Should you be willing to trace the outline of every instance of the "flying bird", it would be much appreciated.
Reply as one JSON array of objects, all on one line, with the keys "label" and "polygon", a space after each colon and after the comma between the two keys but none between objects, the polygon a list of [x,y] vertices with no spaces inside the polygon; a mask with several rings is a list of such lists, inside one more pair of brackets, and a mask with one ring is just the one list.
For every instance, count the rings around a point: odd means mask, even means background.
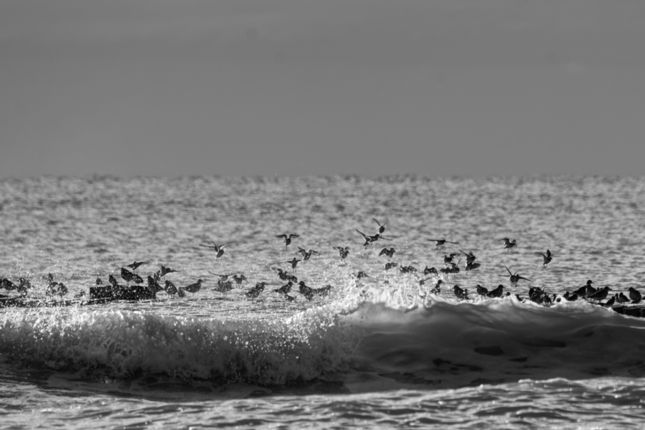
[{"label": "flying bird", "polygon": [[552,254],[550,250],[548,248],[544,253],[540,252],[536,252],[535,255],[542,256],[543,258],[543,266],[547,266],[552,260]]},{"label": "flying bird", "polygon": [[220,258],[224,253],[225,252],[224,247],[228,244],[220,244],[214,243],[212,244],[202,244],[202,246],[206,247],[213,250],[216,254],[216,258]]},{"label": "flying bird", "polygon": [[284,239],[285,243],[285,247],[287,247],[291,244],[292,240],[292,239],[300,237],[298,234],[292,233],[282,233],[284,234],[276,235],[277,238],[281,238]]}]

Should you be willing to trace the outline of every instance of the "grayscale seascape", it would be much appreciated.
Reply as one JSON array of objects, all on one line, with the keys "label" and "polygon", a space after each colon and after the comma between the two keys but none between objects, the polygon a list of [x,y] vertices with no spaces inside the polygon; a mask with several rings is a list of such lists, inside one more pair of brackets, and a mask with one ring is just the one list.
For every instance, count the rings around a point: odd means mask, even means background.
[{"label": "grayscale seascape", "polygon": [[0,9],[0,429],[348,429],[432,428],[437,429],[645,429],[645,50],[645,0],[1,0]]},{"label": "grayscale seascape", "polygon": [[[645,365],[645,319],[627,316],[583,300],[541,306],[525,299],[530,285],[560,296],[593,280],[596,286],[610,285],[617,294],[635,286],[643,290],[645,180],[639,178],[567,177],[467,179],[430,179],[403,177],[218,178],[205,177],[117,179],[113,177],[9,179],[0,181],[0,223],[4,240],[0,255],[1,277],[30,279],[29,297],[38,298],[50,306],[3,308],[0,317],[0,344],[4,427],[77,428],[228,426],[344,427],[472,426],[503,428],[525,424],[552,427],[637,428],[642,424]],[[119,277],[120,268],[134,261],[146,261],[136,271],[145,276],[163,265],[178,270],[165,276],[180,288],[203,278],[202,290],[180,297],[159,292],[156,300],[83,304],[96,278]],[[463,271],[452,274],[402,273],[400,265],[445,267],[443,256],[451,251],[475,253],[481,267],[463,272],[464,256],[455,257]],[[332,285],[328,295],[309,298],[295,286],[288,297],[274,291],[286,283],[277,276],[280,267],[313,288]],[[68,287],[68,298],[86,293],[69,306],[54,306],[55,298],[47,295],[47,273]],[[225,292],[216,291],[220,274],[245,273],[247,280]],[[502,283],[512,296],[486,299],[473,291],[476,283],[490,288]],[[372,235],[379,228],[373,217],[386,227],[382,238],[366,246],[357,229]],[[293,270],[287,260],[302,259],[298,247],[318,251]],[[511,286],[504,265],[530,279]],[[451,288],[455,284],[469,289],[469,301],[456,298]],[[245,295],[259,280],[268,284],[255,299]],[[545,267],[536,252],[553,249],[553,261]],[[202,244],[227,243],[220,257]],[[299,233],[287,248],[279,233]],[[439,237],[460,243],[437,247],[431,239]],[[517,238],[517,246],[506,250],[502,237]],[[446,281],[440,293],[429,293],[438,278]],[[349,255],[342,260],[335,246],[349,246]],[[397,251],[391,258],[378,252],[391,245]],[[398,262],[400,267],[384,270],[385,263]]]}]

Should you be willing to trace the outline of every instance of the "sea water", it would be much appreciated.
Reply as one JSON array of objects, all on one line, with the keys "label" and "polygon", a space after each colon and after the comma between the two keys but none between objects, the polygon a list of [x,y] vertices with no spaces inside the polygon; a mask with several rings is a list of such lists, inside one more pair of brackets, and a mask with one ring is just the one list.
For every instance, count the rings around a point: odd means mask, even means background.
[{"label": "sea water", "polygon": [[[613,294],[635,287],[645,294],[645,180],[641,178],[593,177],[482,178],[362,177],[241,177],[121,178],[99,176],[80,178],[48,177],[0,180],[0,277],[31,282],[28,299],[43,306],[0,308],[0,428],[205,428],[234,426],[241,428],[329,428],[404,427],[513,428],[518,426],[572,428],[642,428],[645,422],[645,322],[581,300],[541,306],[525,300],[529,287],[538,287],[555,297],[576,289],[591,279],[596,287],[609,285]],[[180,297],[159,291],[157,300],[88,304],[87,297],[97,278],[120,277],[120,268],[135,261],[146,261],[136,271],[145,278],[163,265],[178,270],[163,277],[181,288],[202,278],[202,290]],[[279,267],[313,288],[331,287],[329,294],[306,298],[295,285],[287,296],[274,291],[287,283],[277,276]],[[65,306],[56,306],[47,292],[48,274],[69,287]],[[422,275],[425,267],[445,268],[443,257],[453,251],[461,272]],[[225,293],[217,290],[220,275],[243,273],[248,279]],[[497,300],[476,295],[476,283],[490,289],[502,283],[511,294]],[[318,251],[293,269],[288,260],[301,257],[298,247]],[[481,267],[463,271],[465,252],[474,252]],[[376,235],[380,223],[386,227],[380,238],[366,246],[360,232]],[[259,281],[268,283],[257,299],[244,295]],[[469,300],[459,300],[453,293],[453,284],[469,289]],[[554,260],[545,267],[539,252],[551,249]],[[226,244],[220,259],[207,245]],[[517,247],[506,249],[502,237],[516,238]],[[298,233],[289,246],[277,234]],[[511,285],[509,270],[527,278]],[[391,258],[379,253],[386,246],[397,250]],[[430,293],[439,278],[443,280],[440,293]],[[344,260],[335,247],[350,247]],[[440,237],[458,243],[435,246]],[[414,266],[418,272],[401,272],[400,266]],[[385,270],[388,261],[399,265]]]}]

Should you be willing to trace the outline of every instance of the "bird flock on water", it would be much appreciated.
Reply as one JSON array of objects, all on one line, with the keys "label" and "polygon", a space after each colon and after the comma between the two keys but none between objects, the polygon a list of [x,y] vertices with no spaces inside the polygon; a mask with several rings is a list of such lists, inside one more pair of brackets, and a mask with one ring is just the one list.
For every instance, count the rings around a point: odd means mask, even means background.
[{"label": "bird flock on water", "polygon": [[[90,299],[110,300],[115,299],[133,300],[154,299],[157,293],[163,291],[170,296],[185,297],[187,292],[193,294],[200,291],[204,282],[201,278],[190,284],[177,287],[166,275],[177,271],[164,265],[144,278],[138,271],[139,266],[148,265],[150,261],[135,261],[118,269],[116,276],[110,273],[106,283],[99,277],[90,289]],[[562,295],[549,294],[541,288],[532,286],[524,298],[501,283],[490,289],[478,284],[474,286],[475,294],[480,297],[497,298],[513,294],[520,300],[527,300],[544,305],[549,305],[563,300],[572,301],[580,299],[607,307],[619,305],[640,303],[643,297],[637,288],[631,287],[624,291],[615,291],[609,286],[595,288],[591,279],[586,284]],[[426,266],[421,268],[392,261],[397,251],[393,246],[383,246],[376,255],[387,259],[383,266],[384,271],[398,269],[399,273],[416,275],[420,290],[427,291],[424,295],[440,295],[446,283],[443,275],[476,270],[482,266],[474,252],[455,248],[443,256],[444,267],[439,268]],[[297,247],[297,254],[285,262],[289,268],[272,266],[278,279],[273,281],[266,279],[258,281],[244,293],[247,298],[254,299],[260,296],[269,285],[279,282],[281,286],[272,290],[288,301],[296,300],[292,291],[296,291],[308,300],[328,294],[335,288],[329,284],[316,288],[311,287],[303,280],[298,278],[295,273],[298,264],[320,254],[319,250]],[[225,293],[248,282],[247,276],[240,272],[213,275],[217,276],[213,290]],[[20,297],[26,297],[32,286],[30,280],[24,277],[18,278],[15,282],[8,278],[0,277],[0,289],[17,292]],[[386,225],[373,218],[378,228],[371,234],[355,229],[360,236],[363,248],[372,247],[379,241],[385,240]],[[50,272],[45,278],[47,282],[46,296],[63,297],[70,292],[64,283],[55,280]],[[530,278],[524,276],[503,265],[510,284],[515,289],[520,281],[532,282]],[[223,257],[229,244],[225,243],[204,243],[200,245],[212,251],[216,259]],[[468,300],[472,298],[468,288],[454,283],[451,290],[457,300]],[[294,241],[300,238],[299,234],[290,232],[275,235],[283,244],[287,252]],[[460,242],[441,238],[431,238],[437,250],[444,250],[446,246],[457,246]],[[538,257],[542,257],[542,267],[546,268],[554,260],[550,248],[543,251],[533,253]],[[350,255],[351,246],[333,246],[342,261]],[[503,249],[512,249],[518,246],[516,238],[502,237]],[[355,276],[357,281],[370,276],[362,269]],[[85,291],[81,291],[74,298],[85,298]],[[13,297],[0,294],[0,300]],[[466,264],[461,264],[463,255]]]}]

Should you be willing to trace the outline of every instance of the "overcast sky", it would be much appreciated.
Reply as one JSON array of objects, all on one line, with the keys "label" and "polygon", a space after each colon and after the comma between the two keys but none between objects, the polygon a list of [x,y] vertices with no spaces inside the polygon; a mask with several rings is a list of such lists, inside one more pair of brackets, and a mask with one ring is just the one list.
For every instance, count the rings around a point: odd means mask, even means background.
[{"label": "overcast sky", "polygon": [[116,174],[120,175],[297,175],[413,173],[423,175],[645,174],[645,1],[575,0],[530,1],[514,0],[216,0],[212,1],[124,0],[1,0],[0,5],[0,176]]}]

